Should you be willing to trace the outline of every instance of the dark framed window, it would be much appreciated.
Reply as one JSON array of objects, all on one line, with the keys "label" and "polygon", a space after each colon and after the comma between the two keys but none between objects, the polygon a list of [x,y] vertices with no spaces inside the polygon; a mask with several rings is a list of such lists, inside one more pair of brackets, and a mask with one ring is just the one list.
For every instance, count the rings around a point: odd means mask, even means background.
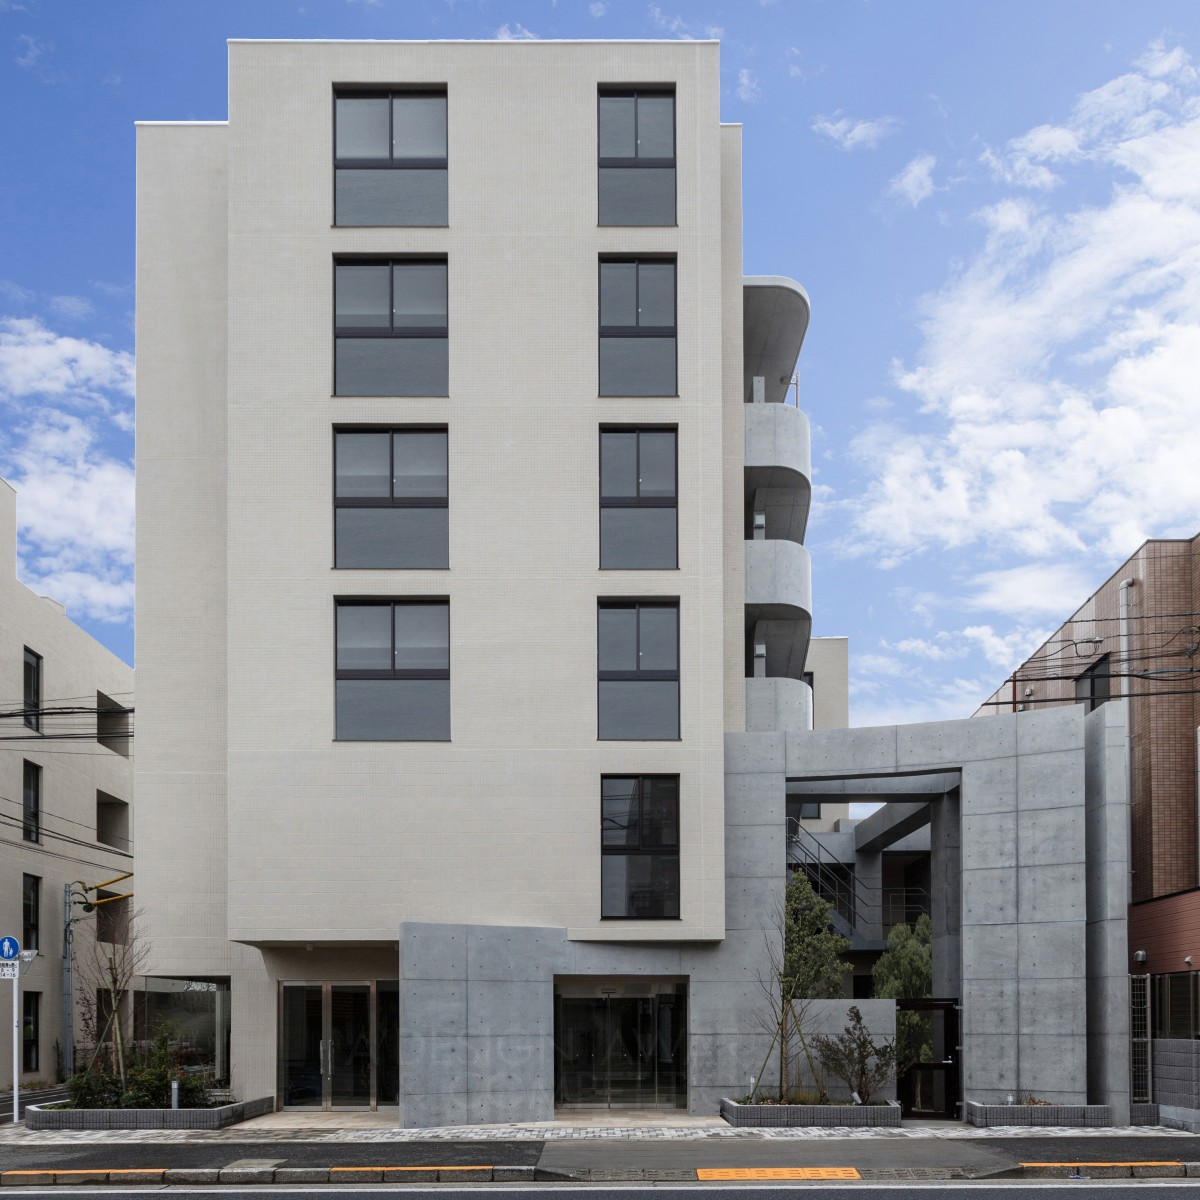
[{"label": "dark framed window", "polygon": [[392,428],[355,427],[334,429],[335,568],[448,568],[448,511],[447,432],[445,428],[412,427]]},{"label": "dark framed window", "polygon": [[677,434],[675,428],[603,428],[600,433],[600,569],[632,569],[675,568],[677,564]]},{"label": "dark framed window", "polygon": [[38,843],[41,839],[41,795],[42,767],[26,760],[23,764],[23,840]]},{"label": "dark framed window", "polygon": [[1112,697],[1111,658],[1106,654],[1099,658],[1082,674],[1076,678],[1075,685],[1076,700],[1084,703],[1086,712],[1093,711]]},{"label": "dark framed window", "polygon": [[40,731],[41,723],[42,688],[42,657],[26,647],[24,653],[24,696],[23,705],[25,726],[35,731]]},{"label": "dark framed window", "polygon": [[447,100],[445,90],[394,90],[338,91],[334,95],[335,224],[339,226],[445,226],[447,222]]},{"label": "dark framed window", "polygon": [[676,261],[672,258],[604,258],[599,263],[599,394],[618,396],[672,396],[677,394],[676,343]]},{"label": "dark framed window", "polygon": [[40,877],[24,873],[22,893],[23,916],[22,950],[40,950]]},{"label": "dark framed window", "polygon": [[602,89],[598,96],[598,221],[600,225],[630,226],[675,225],[676,219],[675,97],[673,91],[662,89]]},{"label": "dark framed window", "polygon": [[679,918],[679,776],[651,775],[647,776],[607,776],[602,778],[601,865],[601,918],[613,918],[630,919]]},{"label": "dark framed window", "polygon": [[40,1045],[40,1004],[41,996],[40,992],[24,991],[22,997],[22,1068],[25,1073],[40,1071],[39,1049]]},{"label": "dark framed window", "polygon": [[334,260],[335,317],[335,395],[386,396],[445,396],[448,392],[448,319],[447,260],[443,259]]},{"label": "dark framed window", "polygon": [[804,800],[800,802],[798,809],[798,817],[802,820],[818,820],[821,816],[821,805],[820,801]]},{"label": "dark framed window", "polygon": [[679,740],[679,607],[677,601],[621,601],[601,601],[598,606],[598,739],[603,740]]},{"label": "dark framed window", "polygon": [[348,598],[335,600],[336,642],[336,737],[340,740],[397,740],[433,741],[450,739],[450,680],[449,601],[443,598]]}]

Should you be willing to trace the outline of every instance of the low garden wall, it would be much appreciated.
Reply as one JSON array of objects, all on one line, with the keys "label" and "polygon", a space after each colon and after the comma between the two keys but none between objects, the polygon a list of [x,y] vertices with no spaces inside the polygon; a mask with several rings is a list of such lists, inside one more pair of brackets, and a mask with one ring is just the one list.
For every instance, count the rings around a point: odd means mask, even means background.
[{"label": "low garden wall", "polygon": [[25,1109],[24,1122],[27,1129],[34,1130],[176,1129],[183,1130],[218,1129],[274,1111],[274,1097],[264,1097],[210,1108],[150,1109],[77,1109],[30,1105]]},{"label": "low garden wall", "polygon": [[789,1104],[743,1104],[723,1097],[720,1104],[720,1115],[730,1125],[736,1127],[769,1126],[780,1127],[797,1127],[802,1126],[856,1128],[881,1127],[901,1127],[901,1109],[897,1101],[889,1100],[886,1104],[844,1105],[835,1104],[817,1105]]},{"label": "low garden wall", "polygon": [[1113,1123],[1111,1108],[1106,1105],[1080,1105],[1058,1104],[1031,1105],[1021,1104],[1007,1105],[985,1104],[969,1101],[964,1104],[966,1122],[979,1127],[990,1128],[1006,1126],[1031,1127],[1111,1127]]}]

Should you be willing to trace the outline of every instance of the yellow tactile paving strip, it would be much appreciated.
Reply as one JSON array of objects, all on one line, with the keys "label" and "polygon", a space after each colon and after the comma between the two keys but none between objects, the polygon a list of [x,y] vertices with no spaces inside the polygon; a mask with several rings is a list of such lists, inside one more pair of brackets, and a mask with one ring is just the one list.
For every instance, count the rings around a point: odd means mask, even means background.
[{"label": "yellow tactile paving strip", "polygon": [[696,1168],[697,1180],[857,1180],[861,1178],[859,1171],[852,1167],[781,1167],[777,1168]]}]

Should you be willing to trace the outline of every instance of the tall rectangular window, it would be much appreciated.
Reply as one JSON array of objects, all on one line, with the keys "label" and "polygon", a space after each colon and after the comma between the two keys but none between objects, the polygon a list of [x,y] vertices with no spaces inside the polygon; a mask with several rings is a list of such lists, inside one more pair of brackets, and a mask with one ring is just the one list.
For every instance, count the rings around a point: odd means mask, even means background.
[{"label": "tall rectangular window", "polygon": [[340,740],[438,741],[450,739],[450,679],[449,602],[443,599],[363,599],[336,600],[336,737]]},{"label": "tall rectangular window", "polygon": [[38,843],[41,839],[41,818],[42,802],[41,795],[42,767],[29,761],[23,761],[23,840]]},{"label": "tall rectangular window", "polygon": [[601,429],[600,440],[600,569],[632,569],[675,568],[677,564],[677,437],[675,429]]},{"label": "tall rectangular window", "polygon": [[36,731],[41,730],[42,679],[42,657],[25,647],[24,652],[24,698],[23,705],[25,726]]},{"label": "tall rectangular window", "polygon": [[24,991],[22,997],[22,1070],[27,1073],[40,1071],[40,1004],[41,996],[40,992]]},{"label": "tall rectangular window", "polygon": [[445,396],[448,392],[448,320],[447,265],[446,259],[408,259],[400,260],[340,260],[335,263],[335,394],[346,396]]},{"label": "tall rectangular window", "polygon": [[609,396],[673,396],[677,394],[676,345],[676,260],[661,258],[617,258],[600,260],[599,291],[599,394]]},{"label": "tall rectangular window", "polygon": [[677,601],[602,601],[598,607],[598,739],[603,740],[679,740],[679,610]]},{"label": "tall rectangular window", "polygon": [[679,918],[679,777],[652,775],[602,778],[602,887],[602,918]]},{"label": "tall rectangular window", "polygon": [[448,562],[447,430],[423,428],[369,429],[359,428],[334,431],[335,489],[335,567],[344,568],[447,568]]},{"label": "tall rectangular window", "polygon": [[447,99],[444,91],[380,91],[335,93],[335,224],[339,226],[445,226],[447,222]]},{"label": "tall rectangular window", "polygon": [[668,226],[676,223],[675,96],[671,91],[640,89],[603,89],[598,96],[598,223],[602,226]]},{"label": "tall rectangular window", "polygon": [[22,950],[40,950],[40,877],[24,873],[22,894],[23,916]]},{"label": "tall rectangular window", "polygon": [[1091,712],[1113,697],[1110,655],[1104,654],[1082,674],[1076,678],[1075,685],[1076,700],[1084,704],[1086,712]]}]

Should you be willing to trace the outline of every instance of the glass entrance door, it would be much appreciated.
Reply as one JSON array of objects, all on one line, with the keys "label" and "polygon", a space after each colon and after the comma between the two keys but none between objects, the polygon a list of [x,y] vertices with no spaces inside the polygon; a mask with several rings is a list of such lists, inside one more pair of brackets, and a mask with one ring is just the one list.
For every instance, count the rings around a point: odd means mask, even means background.
[{"label": "glass entrance door", "polygon": [[283,1107],[319,1109],[348,1108],[368,1109],[397,1101],[395,1064],[384,1059],[396,1051],[392,1014],[397,994],[394,981],[326,982],[281,983],[280,988],[279,1056],[279,1092]]},{"label": "glass entrance door", "polygon": [[686,994],[672,991],[648,995],[603,994],[598,996],[559,995],[557,999],[556,1058],[556,1103],[566,1106],[636,1107],[686,1107]]}]

